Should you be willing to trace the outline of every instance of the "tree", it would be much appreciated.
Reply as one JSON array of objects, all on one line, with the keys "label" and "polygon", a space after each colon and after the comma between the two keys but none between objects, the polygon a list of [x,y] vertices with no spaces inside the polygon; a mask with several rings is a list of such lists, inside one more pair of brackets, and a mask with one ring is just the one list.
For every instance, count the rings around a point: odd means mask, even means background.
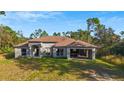
[{"label": "tree", "polygon": [[71,37],[71,35],[72,31],[68,31],[66,32],[62,32],[62,36],[67,37]]},{"label": "tree", "polygon": [[93,32],[96,27],[100,24],[100,20],[97,18],[91,18],[87,19],[87,30],[89,35],[87,35],[87,42],[90,42],[89,34],[90,36],[92,31]]},{"label": "tree", "polygon": [[44,31],[41,29],[37,29],[39,30],[36,30],[32,33],[31,33],[29,38],[32,38],[30,39],[35,38],[39,38],[43,36],[48,36],[48,34],[44,29]]},{"label": "tree", "polygon": [[41,35],[42,31],[43,30],[40,29],[36,30],[32,33],[31,33],[29,38],[32,38],[30,39],[35,38],[39,38]]},{"label": "tree", "polygon": [[111,45],[114,43],[119,41],[120,39],[119,35],[117,35],[115,34],[113,29],[109,27],[110,28],[106,28],[105,25],[100,24],[96,27],[98,28],[95,28],[95,32],[96,30],[95,35],[95,39],[97,39],[97,42],[95,43],[102,45],[102,46]]},{"label": "tree", "polygon": [[[87,37],[88,34],[89,38],[90,39],[92,39],[92,37],[88,31],[86,30],[79,29],[76,31],[72,31],[62,32],[63,36],[71,38],[78,40],[88,41],[86,40],[88,40]],[[90,41],[91,41],[92,40],[90,40]]]},{"label": "tree", "polygon": [[53,35],[54,36],[61,36],[61,33],[60,32],[56,33],[58,32],[54,32]]},{"label": "tree", "polygon": [[0,49],[6,50],[7,49],[11,48],[15,45],[25,41],[28,40],[24,37],[20,37],[17,33],[17,32],[12,29],[8,26],[0,25]]},{"label": "tree", "polygon": [[[76,39],[76,40],[80,40],[87,41],[88,40],[87,37],[88,34],[89,38],[90,39],[91,39],[91,37],[90,32],[89,34],[87,30],[78,29],[77,31],[73,31],[69,32],[71,33],[70,37]],[[92,40],[90,40],[90,41],[91,41]]]},{"label": "tree", "polygon": [[18,37],[24,37],[22,31],[18,30],[17,33]]},{"label": "tree", "polygon": [[45,30],[41,33],[40,37],[44,36],[48,36],[48,34]]},{"label": "tree", "polygon": [[0,11],[0,15],[6,15],[5,12],[6,11]]},{"label": "tree", "polygon": [[124,31],[122,31],[120,32],[122,39],[124,39]]}]

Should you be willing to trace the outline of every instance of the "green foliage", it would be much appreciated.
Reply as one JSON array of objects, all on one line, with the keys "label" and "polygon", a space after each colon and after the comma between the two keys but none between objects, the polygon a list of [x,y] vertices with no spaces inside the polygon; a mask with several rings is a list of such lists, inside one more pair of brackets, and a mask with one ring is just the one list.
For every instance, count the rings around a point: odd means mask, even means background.
[{"label": "green foliage", "polygon": [[56,33],[58,32],[54,32],[53,35],[54,36],[61,36],[61,33],[60,32]]},{"label": "green foliage", "polygon": [[10,52],[5,54],[5,58],[8,59],[13,59],[15,56],[14,51],[12,51]]},{"label": "green foliage", "polygon": [[5,11],[0,11],[0,15],[5,15]]},{"label": "green foliage", "polygon": [[45,31],[43,31],[40,36],[40,37],[44,36],[48,36],[48,33]]},{"label": "green foliage", "polygon": [[67,37],[71,37],[71,35],[72,31],[68,31],[66,32],[62,32],[62,36]]},{"label": "green foliage", "polygon": [[124,31],[121,31],[120,33],[123,40],[124,40]]},{"label": "green foliage", "polygon": [[120,39],[119,35],[117,35],[115,34],[113,29],[111,28],[107,28],[103,25],[98,25],[98,27],[94,30],[96,30],[95,34],[95,38],[96,40],[97,38],[97,42],[95,42],[95,41],[94,39],[94,43],[99,43],[99,44],[103,46],[110,45],[110,46],[115,43],[119,41]]},{"label": "green foliage", "polygon": [[124,50],[123,52],[124,48],[124,42],[122,41],[123,42],[119,42],[112,46],[113,47],[109,50],[113,53],[110,54],[120,55],[124,56]]},{"label": "green foliage", "polygon": [[[120,42],[120,36],[116,34],[115,34],[113,29],[109,27],[110,28],[105,28],[107,27],[99,22],[101,21],[97,18],[90,18],[88,19],[87,20],[87,28],[90,34],[89,35],[88,37],[87,35],[88,39],[88,43],[89,41],[89,37],[91,34],[92,31],[92,37],[93,35],[92,42],[93,43],[97,45],[102,47],[100,48],[102,49],[98,49],[97,54],[99,57],[102,56],[108,55],[114,53],[112,54],[117,54],[114,52],[112,52],[118,49],[114,48],[116,43]],[[120,33],[123,34],[123,33],[124,32]]]},{"label": "green foliage", "polygon": [[41,29],[37,29],[39,30],[36,30],[32,33],[31,33],[29,38],[32,38],[30,39],[35,38],[39,38],[43,36],[48,36],[48,34],[44,29],[44,31]]},{"label": "green foliage", "polygon": [[4,52],[8,52],[12,51],[13,46],[20,43],[26,41],[24,40],[28,40],[26,38],[21,35],[20,35],[17,33],[12,29],[8,26],[0,25],[0,50]]},{"label": "green foliage", "polygon": [[1,52],[5,53],[9,53],[13,52],[13,48],[11,47],[3,47],[5,48],[0,48]]},{"label": "green foliage", "polygon": [[[92,37],[88,31],[85,31],[81,29],[78,29],[77,31],[74,32],[71,32],[70,37],[76,39],[76,40],[82,40],[82,41],[86,41],[87,43],[88,39],[89,39],[89,42],[91,42]],[[89,37],[89,38],[88,37]]]},{"label": "green foliage", "polygon": [[91,18],[87,19],[87,30],[91,32],[93,28],[94,28],[98,25],[100,24],[100,20],[97,18]]}]

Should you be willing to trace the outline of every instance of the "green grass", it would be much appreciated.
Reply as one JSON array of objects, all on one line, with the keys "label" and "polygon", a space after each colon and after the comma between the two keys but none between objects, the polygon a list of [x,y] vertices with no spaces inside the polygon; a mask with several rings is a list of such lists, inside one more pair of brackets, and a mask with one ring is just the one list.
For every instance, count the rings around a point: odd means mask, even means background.
[{"label": "green grass", "polygon": [[102,73],[106,73],[110,75],[113,79],[118,80],[124,80],[124,68],[122,68],[122,66],[117,65],[98,59],[92,61],[90,60],[81,60],[73,59],[75,60],[70,60],[59,58],[28,58],[10,59],[2,58],[4,59],[0,59],[0,80],[96,80],[90,77],[89,76],[88,70],[92,70],[96,71],[96,73],[102,76]]}]

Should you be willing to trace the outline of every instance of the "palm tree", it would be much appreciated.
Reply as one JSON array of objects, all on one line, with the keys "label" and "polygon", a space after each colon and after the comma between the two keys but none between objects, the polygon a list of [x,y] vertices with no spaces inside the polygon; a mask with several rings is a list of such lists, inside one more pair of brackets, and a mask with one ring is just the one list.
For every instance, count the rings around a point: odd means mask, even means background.
[{"label": "palm tree", "polygon": [[94,31],[96,27],[100,24],[100,20],[97,18],[91,18],[87,19],[87,29],[89,34],[88,36],[87,34],[87,39],[88,41],[86,42],[89,42],[89,36],[91,33],[92,32]]}]

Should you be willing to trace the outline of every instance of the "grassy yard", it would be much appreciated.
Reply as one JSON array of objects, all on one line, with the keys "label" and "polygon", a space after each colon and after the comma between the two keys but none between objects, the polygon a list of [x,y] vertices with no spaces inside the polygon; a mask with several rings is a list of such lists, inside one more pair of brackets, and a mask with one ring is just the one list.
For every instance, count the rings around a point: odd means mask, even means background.
[{"label": "grassy yard", "polygon": [[76,60],[78,59],[71,60],[56,58],[18,58],[20,59],[6,58],[7,57],[3,56],[4,55],[0,56],[0,80],[96,80],[96,79],[91,77],[90,74],[92,72],[96,72],[100,78],[103,78],[104,74],[105,74],[109,75],[112,79],[113,80],[124,80],[124,65],[122,64],[121,66],[106,62],[99,59],[93,60],[95,61],[87,60]]}]

